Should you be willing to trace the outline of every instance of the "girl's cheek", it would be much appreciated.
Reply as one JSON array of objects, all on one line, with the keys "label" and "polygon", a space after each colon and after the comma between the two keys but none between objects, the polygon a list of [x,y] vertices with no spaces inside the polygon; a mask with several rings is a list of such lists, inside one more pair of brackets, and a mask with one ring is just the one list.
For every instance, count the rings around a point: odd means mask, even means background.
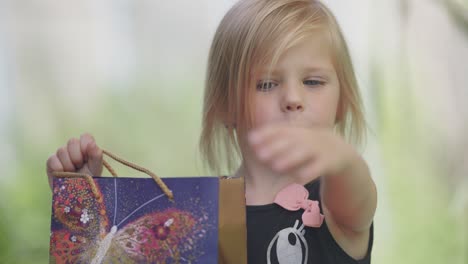
[{"label": "girl's cheek", "polygon": [[261,104],[257,104],[257,107],[255,107],[255,110],[253,123],[254,127],[260,127],[268,124],[272,122],[278,118],[276,113],[272,106],[268,104],[263,103]]}]

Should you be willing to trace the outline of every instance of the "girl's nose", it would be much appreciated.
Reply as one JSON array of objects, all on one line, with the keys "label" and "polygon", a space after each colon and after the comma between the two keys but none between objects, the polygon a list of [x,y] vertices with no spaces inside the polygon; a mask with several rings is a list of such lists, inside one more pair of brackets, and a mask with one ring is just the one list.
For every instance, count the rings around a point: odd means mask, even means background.
[{"label": "girl's nose", "polygon": [[300,112],[304,111],[304,100],[301,89],[304,88],[300,85],[293,85],[295,86],[284,87],[282,103],[281,105],[282,111],[287,112],[294,112],[298,111]]},{"label": "girl's nose", "polygon": [[291,103],[286,106],[286,111],[303,111],[303,107],[302,104],[295,103]]}]

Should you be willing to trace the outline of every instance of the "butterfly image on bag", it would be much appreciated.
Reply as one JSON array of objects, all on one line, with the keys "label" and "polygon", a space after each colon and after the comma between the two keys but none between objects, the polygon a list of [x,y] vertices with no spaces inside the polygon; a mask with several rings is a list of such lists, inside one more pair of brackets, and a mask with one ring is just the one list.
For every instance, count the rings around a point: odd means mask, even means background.
[{"label": "butterfly image on bag", "polygon": [[[216,248],[217,236],[216,229],[217,225],[216,212],[217,204],[208,204],[217,198],[210,194],[203,194],[201,198],[190,199],[193,193],[211,193],[199,189],[199,181],[195,181],[185,184],[181,184],[180,179],[169,179],[168,182],[174,181],[173,191],[178,185],[186,189],[179,191],[181,200],[172,202],[160,191],[155,183],[147,179],[117,178],[94,178],[95,187],[85,178],[58,178],[54,180],[52,212],[53,214],[50,245],[50,263],[207,263],[200,262],[200,257],[212,248]],[[197,206],[201,204],[209,206]]]}]

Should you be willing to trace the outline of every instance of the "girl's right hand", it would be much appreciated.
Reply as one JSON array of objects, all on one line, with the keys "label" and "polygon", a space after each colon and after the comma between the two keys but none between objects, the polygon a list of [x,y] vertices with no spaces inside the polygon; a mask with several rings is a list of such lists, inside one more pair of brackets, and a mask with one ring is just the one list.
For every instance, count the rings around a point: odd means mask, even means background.
[{"label": "girl's right hand", "polygon": [[59,148],[56,153],[49,157],[47,161],[47,173],[50,187],[52,185],[52,172],[76,172],[88,174],[94,176],[101,176],[103,165],[103,151],[97,146],[94,137],[90,134],[86,133],[80,136],[80,139],[75,138],[71,138],[66,145]]}]

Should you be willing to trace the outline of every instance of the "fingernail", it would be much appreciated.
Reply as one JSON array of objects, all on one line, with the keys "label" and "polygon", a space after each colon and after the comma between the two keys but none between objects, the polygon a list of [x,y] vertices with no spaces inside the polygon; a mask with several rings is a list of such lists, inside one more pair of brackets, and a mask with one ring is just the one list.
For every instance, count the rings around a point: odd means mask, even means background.
[{"label": "fingernail", "polygon": [[95,150],[97,147],[96,143],[94,142],[93,142],[89,144],[89,149],[91,150]]}]

